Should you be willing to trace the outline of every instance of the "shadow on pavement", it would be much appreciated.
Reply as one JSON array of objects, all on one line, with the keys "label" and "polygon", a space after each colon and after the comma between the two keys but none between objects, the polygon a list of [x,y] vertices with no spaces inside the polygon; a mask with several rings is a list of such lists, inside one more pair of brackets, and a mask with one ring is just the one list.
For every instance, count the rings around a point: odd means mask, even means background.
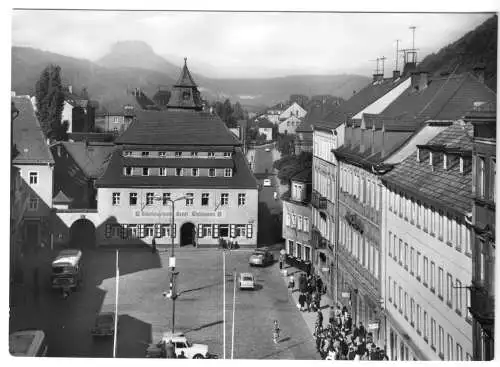
[{"label": "shadow on pavement", "polygon": [[185,330],[185,333],[194,332],[192,331],[197,331],[210,327],[224,323],[223,322],[223,320],[219,320],[214,322],[208,323],[198,327]]},{"label": "shadow on pavement", "polygon": [[267,204],[263,202],[258,202],[258,211],[259,225],[258,236],[257,240],[259,244],[272,244],[280,241],[282,237],[281,236],[282,229],[281,226],[281,220],[280,213],[276,214],[272,214]]},{"label": "shadow on pavement", "polygon": [[[284,348],[272,353],[270,353],[259,358],[260,359],[266,359],[270,357],[278,355],[283,352],[283,351],[288,350],[303,344],[305,343],[305,341],[301,341],[294,344],[287,346],[289,347]],[[280,340],[280,344],[282,341],[284,340]],[[290,340],[290,339],[291,338],[287,339]]]},{"label": "shadow on pavement", "polygon": [[118,337],[118,351],[117,356],[121,358],[144,358],[146,349],[149,344],[152,343],[152,326],[127,314],[123,315],[120,315],[120,327]]}]

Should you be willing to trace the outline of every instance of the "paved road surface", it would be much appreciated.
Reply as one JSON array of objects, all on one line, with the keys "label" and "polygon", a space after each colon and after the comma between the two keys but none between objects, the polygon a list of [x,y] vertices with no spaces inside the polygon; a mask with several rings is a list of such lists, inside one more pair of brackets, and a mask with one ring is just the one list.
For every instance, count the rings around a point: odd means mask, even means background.
[{"label": "paved road surface", "polygon": [[[258,289],[254,291],[236,291],[235,358],[254,359],[317,359],[313,341],[301,316],[289,296],[276,264],[266,268],[250,268],[247,263],[249,252],[233,251],[227,258],[227,315],[227,356],[230,356],[231,340],[232,272],[251,271],[256,275]],[[58,294],[53,293],[47,283],[43,283],[38,300],[28,295],[25,305],[16,308],[14,317],[11,321],[12,331],[24,328],[39,328],[47,331],[49,346],[49,356],[74,357],[112,357],[112,338],[105,340],[93,340],[89,332],[98,311],[114,309],[115,289],[114,268],[115,252],[94,250],[84,252],[84,288],[63,301]],[[119,295],[120,333],[118,337],[118,357],[143,357],[147,343],[158,340],[161,332],[171,327],[172,301],[163,299],[162,292],[168,287],[168,253],[155,254],[142,250],[130,250],[120,252],[120,291]],[[207,344],[211,352],[222,355],[222,278],[222,256],[219,250],[187,249],[176,252],[179,275],[179,289],[182,293],[176,302],[176,330],[184,330],[193,341]],[[282,340],[277,346],[271,342],[273,319],[279,319],[282,330]],[[46,271],[39,281],[48,282]]]}]

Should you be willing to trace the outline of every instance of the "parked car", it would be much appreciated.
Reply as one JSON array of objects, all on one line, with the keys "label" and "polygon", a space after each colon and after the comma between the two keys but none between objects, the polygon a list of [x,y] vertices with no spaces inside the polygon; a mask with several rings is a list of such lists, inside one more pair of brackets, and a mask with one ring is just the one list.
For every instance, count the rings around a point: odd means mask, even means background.
[{"label": "parked car", "polygon": [[271,150],[272,149],[268,147],[266,148],[265,149],[266,152],[270,152]]},{"label": "parked car", "polygon": [[271,187],[272,185],[271,180],[269,179],[264,179],[263,182],[263,186],[266,187]]},{"label": "parked car", "polygon": [[274,257],[272,253],[267,248],[263,248],[255,249],[253,253],[251,255],[249,259],[249,265],[252,266],[265,266],[274,262]]},{"label": "parked car", "polygon": [[94,327],[90,330],[93,337],[109,336],[114,336],[115,328],[115,316],[113,312],[102,312],[96,318]]},{"label": "parked car", "polygon": [[252,273],[240,273],[239,280],[239,288],[242,289],[255,289],[255,281],[254,277]]},{"label": "parked car", "polygon": [[198,344],[190,342],[182,332],[174,333],[168,332],[164,332],[162,338],[158,343],[149,345],[146,351],[146,358],[165,358],[165,346],[168,342],[172,341],[175,347],[175,353],[177,357],[181,355],[181,352],[184,352],[184,356],[189,359],[198,359],[211,358],[212,355],[208,353],[208,346],[203,344]]}]

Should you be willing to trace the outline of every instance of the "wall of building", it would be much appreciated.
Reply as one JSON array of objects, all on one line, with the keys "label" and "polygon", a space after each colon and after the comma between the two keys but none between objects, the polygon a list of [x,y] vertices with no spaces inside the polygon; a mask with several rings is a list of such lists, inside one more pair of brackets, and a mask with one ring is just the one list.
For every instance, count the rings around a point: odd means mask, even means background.
[{"label": "wall of building", "polygon": [[[171,204],[166,205],[156,201],[152,205],[144,206],[146,199],[146,193],[153,192],[155,196],[162,196],[164,192],[170,193],[173,200],[184,195],[189,192],[194,194],[194,202],[192,206],[185,206],[185,200],[180,200],[175,203],[175,218],[176,232],[175,243],[179,245],[181,226],[185,223],[193,223],[198,234],[199,224],[212,226],[211,230],[212,235],[196,239],[199,246],[217,246],[220,239],[212,225],[218,225],[217,229],[221,232],[220,225],[244,225],[247,232],[244,236],[230,238],[230,232],[227,238],[235,241],[242,246],[257,246],[258,218],[258,191],[245,189],[241,190],[233,189],[174,189],[170,190],[160,189],[128,189],[98,188],[98,213],[104,224],[98,229],[97,238],[98,245],[104,246],[112,244],[133,244],[139,242],[151,244],[152,236],[148,236],[139,239],[135,238],[124,239],[117,236],[110,237],[106,233],[106,225],[123,224],[129,225],[134,224],[164,224],[169,225],[171,221]],[[225,206],[218,205],[220,201],[221,193],[229,193],[229,204]],[[138,197],[137,205],[130,206],[128,197],[131,192],[137,193]],[[209,205],[205,206],[200,205],[202,193],[209,193]],[[112,197],[113,193],[120,193],[120,205],[113,205]],[[163,237],[156,240],[157,244],[170,244],[172,240],[168,237]],[[238,206],[238,194],[246,194],[245,205]],[[251,230],[251,238],[247,236]]]},{"label": "wall of building", "polygon": [[[397,350],[387,353],[398,359],[406,359],[407,355],[401,356],[401,342],[409,352],[409,358],[423,360],[440,360],[439,332],[442,327],[443,338],[441,347],[442,359],[448,360],[448,335],[450,336],[452,360],[460,359],[457,354],[461,350],[463,360],[472,353],[472,331],[470,314],[467,309],[469,292],[466,288],[471,282],[470,231],[465,224],[451,220],[445,215],[439,220],[439,212],[423,207],[423,202],[395,195],[393,191],[385,189],[384,216],[382,236],[383,248],[382,255],[384,267],[385,283],[383,289],[383,296],[388,317],[387,333],[393,332],[398,337]],[[433,319],[435,323],[436,335],[432,330]],[[424,215],[428,215],[428,219],[424,220]]]},{"label": "wall of building", "polygon": [[307,261],[312,261],[312,256],[313,250],[310,242],[311,220],[311,211],[310,207],[304,204],[295,203],[291,201],[283,201],[283,227],[282,231],[285,242],[285,248],[288,255]]},{"label": "wall of building", "polygon": [[69,103],[66,101],[64,101],[61,119],[61,121],[68,121],[68,133],[73,132],[72,119],[73,121],[73,106]]}]

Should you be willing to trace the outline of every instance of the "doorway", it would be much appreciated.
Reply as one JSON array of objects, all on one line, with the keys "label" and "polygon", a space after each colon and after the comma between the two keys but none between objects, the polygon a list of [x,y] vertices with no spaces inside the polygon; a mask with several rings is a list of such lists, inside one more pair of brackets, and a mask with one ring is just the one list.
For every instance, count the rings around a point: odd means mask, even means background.
[{"label": "doorway", "polygon": [[37,222],[26,222],[26,231],[27,247],[31,249],[34,249],[39,246],[39,223]]},{"label": "doorway", "polygon": [[182,225],[181,230],[181,237],[180,246],[192,245],[194,246],[195,245],[196,235],[195,226],[192,222],[187,222]]},{"label": "doorway", "polygon": [[80,219],[75,221],[70,228],[70,247],[83,249],[86,248],[88,249],[95,248],[96,242],[95,228],[94,224],[90,221],[86,219]]}]

